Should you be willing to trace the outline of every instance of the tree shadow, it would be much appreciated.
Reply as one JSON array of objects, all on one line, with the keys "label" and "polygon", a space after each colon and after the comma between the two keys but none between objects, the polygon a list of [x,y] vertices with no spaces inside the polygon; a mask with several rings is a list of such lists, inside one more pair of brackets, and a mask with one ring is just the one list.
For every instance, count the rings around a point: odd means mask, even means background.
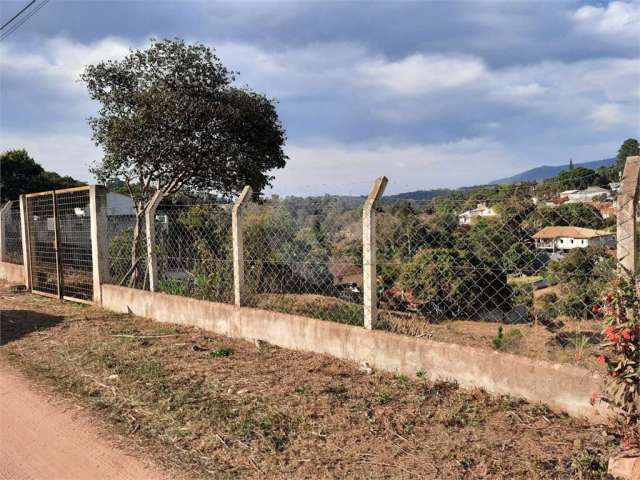
[{"label": "tree shadow", "polygon": [[62,322],[63,317],[27,310],[5,310],[0,312],[0,346],[19,339],[24,336],[32,332],[45,330],[54,326]]}]

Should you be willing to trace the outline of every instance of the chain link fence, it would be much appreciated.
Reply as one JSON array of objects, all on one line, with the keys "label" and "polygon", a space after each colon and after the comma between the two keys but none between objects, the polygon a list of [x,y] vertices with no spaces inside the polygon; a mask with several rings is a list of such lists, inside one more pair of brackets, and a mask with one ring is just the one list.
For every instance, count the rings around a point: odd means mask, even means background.
[{"label": "chain link fence", "polygon": [[143,288],[147,271],[146,252],[146,235],[144,218],[137,215],[133,200],[126,195],[109,191],[107,195],[107,243],[108,249],[107,254],[111,281],[115,284],[129,286],[133,288]]},{"label": "chain link fence", "polygon": [[[616,270],[616,190],[587,186],[570,190],[564,183],[549,181],[522,185],[486,187],[448,193],[426,200],[405,200],[384,196],[376,210],[377,282],[379,327],[402,333],[411,333],[413,323],[434,324],[455,319],[509,324],[539,322],[549,324],[596,319],[599,304]],[[365,196],[342,196],[273,198],[246,204],[241,217],[244,251],[244,305],[357,325],[363,325],[362,212]],[[172,203],[172,199],[163,199],[155,215],[158,291],[225,303],[234,303],[232,204],[217,203]],[[141,245],[134,256],[133,241],[136,219],[132,209],[129,215],[109,216],[109,253],[113,282],[148,289],[143,221],[140,225]]]},{"label": "chain link fence", "polygon": [[2,261],[10,263],[19,264],[23,264],[23,249],[21,227],[21,218],[19,201],[10,201],[10,205],[3,219],[3,231],[4,235],[3,244],[3,256]]},{"label": "chain link fence", "polygon": [[329,197],[311,198],[271,199],[259,204],[250,204],[245,209],[242,220],[244,247],[244,263],[245,287],[248,304],[260,308],[303,315],[355,325],[363,325],[362,294],[362,207],[364,199],[358,198],[340,199]]},{"label": "chain link fence", "polygon": [[234,303],[234,288],[231,222],[231,204],[171,204],[169,199],[159,206],[155,214],[156,245],[159,291],[217,302]]},{"label": "chain link fence", "polygon": [[471,195],[466,198],[444,198],[420,204],[403,202],[384,206],[378,218],[378,270],[381,322],[393,326],[399,318],[413,317],[435,323],[447,320],[478,320],[509,323],[523,323],[542,318],[548,320],[560,317],[591,319],[596,316],[594,305],[598,304],[609,285],[616,266],[616,244],[615,223],[611,199],[600,202],[573,202],[564,198],[540,199],[529,190],[515,187],[496,187],[490,195]]}]

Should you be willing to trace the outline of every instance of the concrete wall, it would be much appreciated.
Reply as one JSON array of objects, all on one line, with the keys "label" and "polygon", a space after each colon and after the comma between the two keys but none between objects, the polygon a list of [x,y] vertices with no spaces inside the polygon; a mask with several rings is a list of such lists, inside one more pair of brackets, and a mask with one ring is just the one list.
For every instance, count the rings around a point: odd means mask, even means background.
[{"label": "concrete wall", "polygon": [[154,293],[105,284],[102,288],[103,307],[117,312],[130,313],[160,321],[199,327],[219,334],[246,339],[259,339],[285,348],[329,354],[341,359],[367,363],[375,368],[412,375],[422,369],[430,379],[454,379],[462,386],[476,386],[497,394],[507,394],[534,402],[544,402],[555,410],[564,411],[574,416],[584,416],[597,423],[609,412],[604,404],[590,405],[591,394],[601,390],[602,377],[584,369],[568,365],[551,363],[519,356],[400,335],[298,316],[204,301],[159,293]]},{"label": "concrete wall", "polygon": [[0,262],[0,280],[4,280],[9,282],[23,285],[25,284],[24,273],[24,266],[21,264],[15,264],[4,262]]}]

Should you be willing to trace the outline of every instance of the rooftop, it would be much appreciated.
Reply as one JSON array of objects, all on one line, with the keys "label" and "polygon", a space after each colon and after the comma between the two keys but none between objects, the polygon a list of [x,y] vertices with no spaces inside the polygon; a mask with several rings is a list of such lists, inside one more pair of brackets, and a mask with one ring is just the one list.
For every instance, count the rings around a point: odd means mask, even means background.
[{"label": "rooftop", "polygon": [[532,236],[535,239],[548,239],[562,237],[566,237],[582,239],[594,238],[613,235],[614,233],[604,230],[597,230],[593,229],[569,226],[550,226],[542,229]]}]

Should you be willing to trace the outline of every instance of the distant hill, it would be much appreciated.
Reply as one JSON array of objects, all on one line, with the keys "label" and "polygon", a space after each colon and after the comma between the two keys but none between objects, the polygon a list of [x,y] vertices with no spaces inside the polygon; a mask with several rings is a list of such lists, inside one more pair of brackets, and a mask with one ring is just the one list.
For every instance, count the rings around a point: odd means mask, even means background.
[{"label": "distant hill", "polygon": [[455,192],[465,195],[475,190],[485,187],[487,185],[475,185],[477,186],[462,187],[455,189],[444,189],[420,190],[409,192],[405,192],[393,195],[383,196],[381,202],[389,201],[407,200],[410,201],[429,201],[437,197],[449,195]]},{"label": "distant hill", "polygon": [[[557,166],[543,166],[532,169],[507,178],[500,179],[490,182],[491,185],[504,184],[509,184],[527,181],[540,181],[555,176],[562,171],[569,168],[569,164]],[[603,166],[610,166],[614,164],[616,160],[614,157],[600,160],[582,163],[575,163],[574,166],[584,167],[585,168],[596,169]]]}]

